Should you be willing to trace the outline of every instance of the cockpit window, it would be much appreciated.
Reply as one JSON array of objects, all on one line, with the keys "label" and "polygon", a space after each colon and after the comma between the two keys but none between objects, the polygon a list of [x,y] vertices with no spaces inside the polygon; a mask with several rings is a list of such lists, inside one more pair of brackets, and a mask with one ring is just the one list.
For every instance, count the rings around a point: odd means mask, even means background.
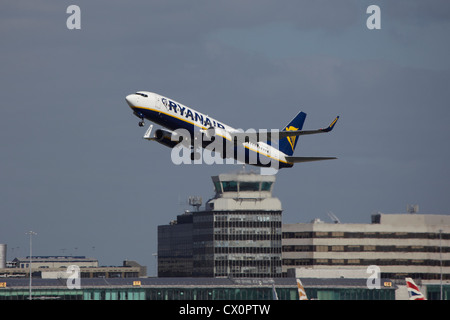
[{"label": "cockpit window", "polygon": [[143,97],[148,97],[148,95],[146,94],[141,93],[137,92],[134,94],[139,95]]}]

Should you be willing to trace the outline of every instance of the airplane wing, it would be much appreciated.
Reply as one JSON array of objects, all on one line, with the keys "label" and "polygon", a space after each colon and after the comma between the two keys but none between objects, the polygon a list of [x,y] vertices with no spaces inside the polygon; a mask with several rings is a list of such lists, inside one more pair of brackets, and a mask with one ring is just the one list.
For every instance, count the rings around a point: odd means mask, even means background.
[{"label": "airplane wing", "polygon": [[228,132],[231,136],[243,141],[245,140],[254,141],[267,141],[278,140],[286,137],[293,136],[308,135],[313,134],[324,133],[332,131],[336,123],[340,116],[337,116],[330,125],[326,128],[319,129],[315,130],[294,130],[292,131],[264,130],[252,132]]},{"label": "airplane wing", "polygon": [[293,163],[308,162],[325,160],[329,160],[338,159],[335,157],[300,157],[290,156],[286,156],[286,160],[289,162]]}]

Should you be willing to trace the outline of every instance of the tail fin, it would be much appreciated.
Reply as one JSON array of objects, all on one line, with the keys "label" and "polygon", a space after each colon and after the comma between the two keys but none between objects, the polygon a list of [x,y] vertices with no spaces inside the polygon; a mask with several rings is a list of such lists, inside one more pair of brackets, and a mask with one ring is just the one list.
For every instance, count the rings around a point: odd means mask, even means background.
[{"label": "tail fin", "polygon": [[272,284],[272,292],[273,300],[279,300],[278,297],[274,284]]},{"label": "tail fin", "polygon": [[[279,150],[286,154],[286,155],[291,156],[293,155],[297,142],[297,140],[298,136],[286,136],[288,137],[281,138],[279,141]],[[299,112],[293,120],[286,126],[284,128],[282,131],[293,131],[302,130],[303,125],[306,117],[306,113],[302,112]]]},{"label": "tail fin", "polygon": [[411,300],[426,300],[424,296],[421,292],[418,287],[411,278],[405,278],[408,292],[409,298]]},{"label": "tail fin", "polygon": [[308,300],[305,290],[300,280],[301,279],[297,279],[297,283],[299,298],[299,300]]}]

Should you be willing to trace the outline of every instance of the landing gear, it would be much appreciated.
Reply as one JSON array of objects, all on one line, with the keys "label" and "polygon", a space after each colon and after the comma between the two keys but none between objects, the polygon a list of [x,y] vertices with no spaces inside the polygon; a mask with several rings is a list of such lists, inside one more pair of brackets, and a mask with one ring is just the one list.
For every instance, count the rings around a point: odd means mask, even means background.
[{"label": "landing gear", "polygon": [[138,123],[139,127],[143,127],[145,124],[144,120],[145,119],[141,118],[141,121]]}]

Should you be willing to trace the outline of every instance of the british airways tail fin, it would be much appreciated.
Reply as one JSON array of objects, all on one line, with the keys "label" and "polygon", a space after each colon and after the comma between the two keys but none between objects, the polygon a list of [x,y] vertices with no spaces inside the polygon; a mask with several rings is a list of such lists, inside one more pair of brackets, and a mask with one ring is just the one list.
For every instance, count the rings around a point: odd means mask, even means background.
[{"label": "british airways tail fin", "polygon": [[[294,152],[297,142],[297,136],[288,136],[281,138],[279,141],[279,150],[289,156],[293,156]],[[299,112],[293,120],[286,126],[284,128],[282,131],[297,131],[302,130],[303,125],[306,117],[306,113],[302,112]]]},{"label": "british airways tail fin", "polygon": [[411,300],[426,300],[426,299],[418,287],[411,278],[405,278],[408,292],[409,298]]}]

